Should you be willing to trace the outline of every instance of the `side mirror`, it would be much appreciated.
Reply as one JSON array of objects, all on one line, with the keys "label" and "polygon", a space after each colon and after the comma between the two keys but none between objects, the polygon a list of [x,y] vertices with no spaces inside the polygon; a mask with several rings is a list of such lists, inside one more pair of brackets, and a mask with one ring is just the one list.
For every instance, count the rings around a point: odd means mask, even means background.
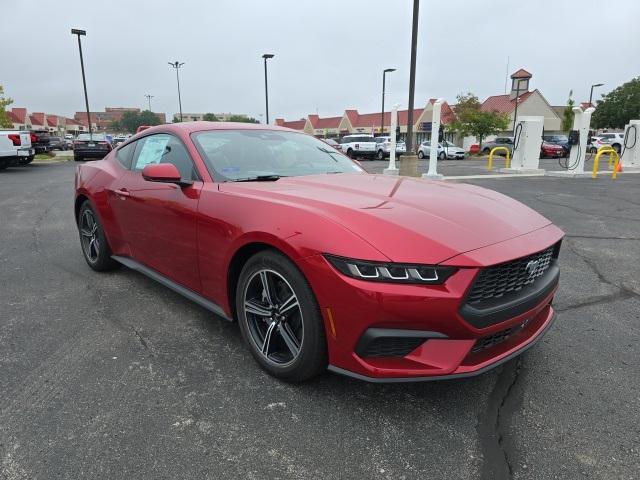
[{"label": "side mirror", "polygon": [[192,185],[192,182],[182,180],[181,175],[176,166],[170,163],[163,163],[159,164],[149,164],[144,167],[142,171],[142,175],[145,180],[153,182],[166,183],[173,183],[183,187]]}]

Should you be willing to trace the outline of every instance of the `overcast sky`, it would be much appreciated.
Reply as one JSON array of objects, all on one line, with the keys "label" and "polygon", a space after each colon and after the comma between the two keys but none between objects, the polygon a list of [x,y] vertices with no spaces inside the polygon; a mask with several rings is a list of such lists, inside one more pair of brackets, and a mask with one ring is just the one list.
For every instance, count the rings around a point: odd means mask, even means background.
[{"label": "overcast sky", "polygon": [[[180,72],[183,112],[244,112],[257,118],[264,110],[263,52],[276,54],[269,64],[270,118],[296,119],[317,111],[321,116],[340,116],[346,108],[356,108],[362,113],[380,111],[382,69],[397,68],[397,72],[387,75],[387,106],[397,102],[406,108],[408,96],[412,0],[310,0],[112,1],[107,2],[79,1],[45,2],[0,0],[3,16],[0,49],[0,83],[15,104],[36,111],[66,115],[85,109],[76,37],[69,34],[72,27],[88,30],[83,42],[90,105],[92,112],[108,106],[146,107],[145,93],[153,95],[152,110],[172,114],[178,111],[175,72],[166,62],[178,60],[186,63]],[[606,83],[597,93],[604,93],[640,74],[640,0],[534,0],[517,2],[510,0],[421,0],[416,85],[416,108],[424,105],[429,97],[442,97],[453,104],[456,94],[470,90],[481,98],[503,93],[507,56],[510,60],[510,73],[521,67],[533,73],[531,87],[540,89],[551,104],[564,104],[571,88],[577,101],[587,101],[591,83]]]}]

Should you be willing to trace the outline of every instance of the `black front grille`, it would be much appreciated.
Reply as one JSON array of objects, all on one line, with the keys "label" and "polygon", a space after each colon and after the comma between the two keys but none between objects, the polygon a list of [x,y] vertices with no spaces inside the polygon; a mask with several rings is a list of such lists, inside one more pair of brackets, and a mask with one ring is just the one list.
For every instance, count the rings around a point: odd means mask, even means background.
[{"label": "black front grille", "polygon": [[425,338],[395,337],[379,337],[368,343],[361,353],[361,357],[402,357],[408,354],[424,342]]},{"label": "black front grille", "polygon": [[520,331],[527,322],[523,323],[523,324],[512,327],[506,329],[491,335],[483,337],[477,340],[472,349],[472,353],[476,353],[485,350],[503,342],[509,339],[511,336]]},{"label": "black front grille", "polygon": [[493,304],[500,299],[507,300],[528,285],[532,284],[547,271],[554,257],[555,245],[540,252],[505,263],[481,270],[475,282],[466,299],[467,304],[480,309],[487,304]]}]

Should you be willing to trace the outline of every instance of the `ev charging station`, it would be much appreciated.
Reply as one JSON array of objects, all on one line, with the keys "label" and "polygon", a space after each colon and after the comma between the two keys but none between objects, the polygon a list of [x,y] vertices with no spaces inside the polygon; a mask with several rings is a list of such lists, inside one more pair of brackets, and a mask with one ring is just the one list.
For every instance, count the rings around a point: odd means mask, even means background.
[{"label": "ev charging station", "polygon": [[544,117],[540,116],[523,116],[517,118],[514,134],[512,158],[510,168],[503,168],[498,171],[505,173],[541,174],[545,171],[539,168],[539,159],[540,155],[544,122]]},{"label": "ev charging station", "polygon": [[435,180],[442,179],[443,175],[437,173],[438,149],[441,118],[441,109],[444,99],[438,98],[434,103],[433,107],[432,118],[431,139],[430,144],[429,165],[427,174],[422,174],[422,178],[425,178]]},{"label": "ev charging station", "polygon": [[569,158],[566,164],[566,170],[558,171],[547,171],[545,175],[550,176],[567,177],[565,176],[578,177],[591,177],[591,172],[585,172],[584,167],[586,156],[586,151],[589,133],[591,117],[596,108],[590,107],[583,111],[580,107],[573,107],[574,117],[573,128],[569,135],[569,141],[571,148]]},{"label": "ev charging station", "polygon": [[624,138],[621,153],[620,162],[622,163],[623,171],[640,171],[640,145],[638,141],[640,136],[640,120],[630,120],[629,124],[626,125]]}]

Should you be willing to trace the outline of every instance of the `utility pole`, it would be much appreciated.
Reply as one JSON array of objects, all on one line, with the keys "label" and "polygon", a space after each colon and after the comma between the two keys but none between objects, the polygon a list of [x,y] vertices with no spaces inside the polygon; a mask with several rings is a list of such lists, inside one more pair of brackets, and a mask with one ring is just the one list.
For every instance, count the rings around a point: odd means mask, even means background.
[{"label": "utility pole", "polygon": [[183,120],[181,101],[180,85],[179,78],[179,70],[184,64],[184,62],[180,62],[176,60],[175,62],[168,62],[168,64],[176,70],[177,85],[178,93],[179,104],[180,122],[184,121]]},{"label": "utility pole", "polygon": [[412,29],[411,50],[410,73],[409,95],[408,108],[408,120],[406,141],[407,155],[415,155],[413,141],[413,120],[414,100],[416,65],[417,39],[418,31],[419,9],[419,0],[414,0],[413,5],[413,20]]},{"label": "utility pole", "polygon": [[147,98],[148,102],[148,110],[151,111],[151,99],[155,96],[148,94],[143,95]]},{"label": "utility pole", "polygon": [[72,34],[77,35],[81,66],[82,76],[87,117],[88,126],[90,137],[91,139],[92,131],[92,126],[88,98],[85,73],[83,60],[83,56],[81,42],[81,36],[86,36],[86,30],[72,29],[71,32]]}]

